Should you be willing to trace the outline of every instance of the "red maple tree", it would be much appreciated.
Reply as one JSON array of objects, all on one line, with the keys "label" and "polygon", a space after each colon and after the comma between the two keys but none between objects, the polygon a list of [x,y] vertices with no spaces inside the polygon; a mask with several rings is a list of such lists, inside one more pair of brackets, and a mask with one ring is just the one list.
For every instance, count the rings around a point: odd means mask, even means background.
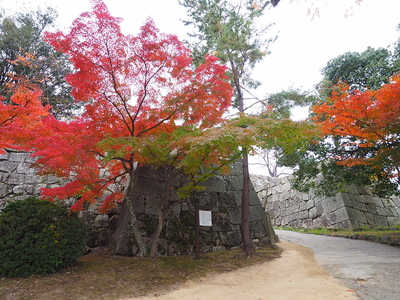
[{"label": "red maple tree", "polygon": [[348,87],[342,86],[334,92],[332,97],[326,102],[313,107],[313,111],[317,114],[315,119],[325,134],[341,137],[340,141],[341,151],[337,156],[337,160],[342,164],[350,166],[363,164],[367,165],[383,167],[389,177],[398,178],[400,174],[400,150],[399,146],[400,142],[400,74],[392,77],[390,83],[382,86],[379,90],[367,90],[364,92],[356,91],[348,92]]},{"label": "red maple tree", "polygon": [[26,133],[26,130],[33,130],[41,121],[41,119],[49,114],[49,106],[43,107],[41,100],[42,92],[40,88],[24,79],[20,78],[17,82],[9,83],[5,92],[12,94],[7,98],[0,95],[0,154],[4,154],[4,149],[28,149],[24,146],[29,138]]},{"label": "red maple tree", "polygon": [[[74,196],[77,200],[72,209],[78,210],[83,208],[85,203],[93,203],[104,194],[103,211],[112,207],[115,202],[125,199],[129,199],[134,187],[136,166],[145,162],[143,151],[139,151],[145,142],[162,133],[171,133],[182,127],[210,128],[223,121],[223,115],[231,105],[232,89],[225,74],[226,68],[218,63],[216,57],[210,56],[205,57],[205,63],[196,68],[192,65],[191,52],[175,36],[160,33],[151,19],[147,20],[137,36],[125,35],[120,30],[121,19],[112,16],[103,2],[99,0],[94,0],[93,11],[84,13],[74,21],[69,33],[45,33],[45,39],[59,51],[68,55],[75,68],[75,72],[67,76],[67,80],[73,88],[72,95],[76,100],[86,103],[82,115],[69,122],[57,120],[50,115],[42,121],[43,126],[32,133],[34,140],[30,145],[35,148],[36,163],[43,174],[54,174],[68,178],[72,176],[73,180],[61,187],[42,190],[42,194],[49,199],[66,199]],[[140,243],[140,235],[137,230],[134,234],[143,256],[145,249]],[[111,184],[127,188],[105,193]],[[136,223],[132,208],[128,207],[131,212],[132,223]]]}]

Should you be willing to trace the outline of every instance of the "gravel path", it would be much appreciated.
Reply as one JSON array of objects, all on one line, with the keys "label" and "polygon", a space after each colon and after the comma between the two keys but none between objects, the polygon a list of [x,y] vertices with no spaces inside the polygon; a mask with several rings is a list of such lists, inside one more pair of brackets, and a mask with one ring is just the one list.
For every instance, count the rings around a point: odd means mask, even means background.
[{"label": "gravel path", "polygon": [[318,262],[334,277],[340,280],[342,284],[352,289],[363,300],[400,300],[400,248],[393,247],[381,244],[360,240],[355,240],[337,237],[333,237],[305,234],[289,231],[275,230],[276,233],[282,241],[292,242],[312,249]]}]

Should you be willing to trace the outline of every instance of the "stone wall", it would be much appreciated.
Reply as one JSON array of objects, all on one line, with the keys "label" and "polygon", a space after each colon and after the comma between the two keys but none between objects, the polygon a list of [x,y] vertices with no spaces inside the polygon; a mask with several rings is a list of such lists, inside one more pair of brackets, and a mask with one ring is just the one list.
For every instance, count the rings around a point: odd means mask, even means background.
[{"label": "stone wall", "polygon": [[[194,204],[211,209],[213,227],[201,227],[201,236],[202,252],[205,252],[239,246],[241,242],[240,226],[241,220],[241,193],[242,181],[241,168],[235,166],[229,175],[214,177],[204,184],[207,189],[194,195],[189,201],[178,205],[167,219],[166,224],[161,236],[158,252],[159,255],[193,253],[194,245]],[[24,199],[29,196],[38,196],[41,188],[45,187],[49,188],[59,186],[60,180],[53,176],[39,176],[30,166],[34,159],[26,153],[10,151],[0,157],[0,210],[10,201]],[[148,241],[155,227],[157,214],[155,206],[159,198],[157,183],[147,168],[143,168],[139,173],[138,187],[135,193],[134,209],[138,216],[142,236]],[[89,235],[88,246],[92,248],[102,248],[106,249],[117,227],[120,214],[120,207],[116,207],[105,214],[99,214],[97,210],[99,205],[90,205],[81,215],[89,225]],[[253,187],[250,193],[250,222],[252,237],[261,239],[267,236],[267,227],[263,207]],[[137,249],[133,246],[124,253],[118,254],[135,255]]]},{"label": "stone wall", "polygon": [[[231,173],[225,176],[215,176],[205,183],[207,189],[194,195],[187,201],[176,206],[171,214],[167,217],[165,227],[161,235],[158,250],[161,255],[185,254],[193,253],[195,242],[195,204],[212,212],[212,227],[201,227],[200,233],[201,241],[201,252],[206,252],[240,246],[241,242],[240,226],[241,222],[241,198],[242,176],[240,167],[233,167]],[[132,197],[136,199],[132,203],[138,219],[143,236],[148,237],[154,232],[157,220],[157,206],[160,196],[157,192],[162,185],[148,166],[138,169],[138,187]],[[250,226],[252,238],[260,239],[267,236],[267,226],[263,207],[253,187],[250,193]],[[138,248],[134,245],[125,247],[117,254],[130,255],[135,255]],[[179,182],[175,188],[179,187]]]},{"label": "stone wall", "polygon": [[33,168],[30,168],[31,164],[36,160],[27,153],[23,152],[13,151],[7,150],[6,154],[0,155],[0,210],[2,210],[7,203],[11,201],[24,199],[28,196],[34,196],[39,194],[41,188],[45,187],[49,188],[59,186],[60,182],[60,179],[54,176],[39,176]]},{"label": "stone wall", "polygon": [[391,226],[400,224],[400,202],[399,198],[393,198],[384,199],[374,196],[368,188],[363,187],[349,186],[347,192],[339,193],[333,197],[322,197],[311,194],[301,193],[291,188],[290,181],[290,177],[282,178],[270,178],[267,183],[263,186],[258,183],[256,189],[263,189],[262,203],[270,214],[274,226],[310,227],[314,228],[321,227],[344,228],[350,229],[363,226]]}]

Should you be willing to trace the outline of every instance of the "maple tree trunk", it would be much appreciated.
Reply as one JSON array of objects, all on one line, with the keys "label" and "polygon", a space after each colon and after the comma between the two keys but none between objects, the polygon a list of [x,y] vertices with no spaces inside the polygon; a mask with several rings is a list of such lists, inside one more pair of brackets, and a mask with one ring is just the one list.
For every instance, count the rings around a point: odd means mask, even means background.
[{"label": "maple tree trunk", "polygon": [[138,226],[137,218],[133,208],[132,200],[133,193],[135,186],[135,176],[131,175],[130,181],[128,186],[125,192],[125,196],[121,208],[120,221],[119,219],[118,225],[113,238],[112,244],[113,252],[117,254],[128,255],[133,255],[132,251],[133,243],[134,242],[138,248],[137,256],[145,256],[147,252],[146,246],[140,233]]},{"label": "maple tree trunk", "polygon": [[163,213],[161,208],[160,207],[157,209],[158,219],[157,227],[156,229],[152,236],[151,240],[151,244],[150,257],[155,257],[158,245],[159,238],[164,225],[164,218]]},{"label": "maple tree trunk", "polygon": [[[139,249],[137,256],[145,256],[147,252],[145,243],[144,242],[140,233],[138,226],[136,215],[133,208],[132,201],[132,193],[128,192],[128,196],[126,200],[129,214],[131,221],[131,231],[133,235],[135,242]],[[129,190],[131,190],[130,187]]]},{"label": "maple tree trunk", "polygon": [[250,214],[249,199],[250,181],[248,160],[248,156],[247,151],[244,151],[242,162],[243,178],[242,201],[241,229],[242,240],[244,249],[244,253],[250,258],[256,253],[256,250],[250,235]]},{"label": "maple tree trunk", "polygon": [[174,206],[178,203],[174,205],[169,204],[171,200],[170,192],[173,188],[173,184],[180,174],[175,168],[169,168],[162,170],[165,172],[163,177],[164,179],[164,183],[163,193],[160,197],[160,201],[158,202],[157,209],[157,227],[151,238],[150,243],[151,246],[150,251],[150,257],[155,257],[157,251],[159,239],[163,228],[165,224],[164,223],[166,219],[172,211]]}]

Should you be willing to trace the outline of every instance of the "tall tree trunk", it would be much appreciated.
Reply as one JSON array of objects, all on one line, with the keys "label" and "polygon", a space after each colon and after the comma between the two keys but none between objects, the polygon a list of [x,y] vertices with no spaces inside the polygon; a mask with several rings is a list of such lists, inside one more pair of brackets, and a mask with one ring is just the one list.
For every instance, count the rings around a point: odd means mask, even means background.
[{"label": "tall tree trunk", "polygon": [[[145,244],[140,233],[138,226],[137,218],[133,208],[133,195],[135,183],[131,188],[131,184],[129,185],[127,196],[127,206],[131,222],[130,226],[131,228],[130,230],[132,233],[137,246],[139,249],[137,256],[145,256],[147,253],[146,245]],[[136,182],[133,180],[131,180],[131,182]]]},{"label": "tall tree trunk", "polygon": [[138,226],[137,218],[133,208],[133,195],[136,183],[136,175],[134,170],[131,174],[129,183],[125,191],[125,196],[123,202],[121,206],[121,210],[120,217],[116,231],[115,231],[111,247],[113,253],[118,254],[131,256],[134,255],[133,250],[134,243],[138,247],[138,251],[137,256],[145,256],[147,252],[146,246],[140,233]]},{"label": "tall tree trunk", "polygon": [[[244,148],[243,150],[242,165],[243,180],[242,195],[242,203],[241,226],[241,233],[244,253],[250,258],[257,252],[252,241],[250,233],[250,203],[249,199],[250,183],[249,167],[248,158],[248,149]],[[235,68],[233,63],[231,63],[232,70],[234,70],[234,79],[236,91],[238,102],[238,108],[241,115],[244,116],[245,114],[244,102],[242,90],[240,83],[240,79],[238,74],[238,70]]]},{"label": "tall tree trunk", "polygon": [[157,227],[155,231],[152,236],[151,240],[151,244],[150,257],[155,257],[158,246],[158,243],[160,235],[164,225],[164,214],[161,207],[159,207],[157,208],[158,220]]},{"label": "tall tree trunk", "polygon": [[[173,184],[180,175],[180,172],[173,167],[168,168],[164,169],[159,168],[157,171],[159,176],[162,174],[160,178],[164,185],[163,192],[157,205],[157,227],[151,238],[150,243],[151,247],[150,252],[150,257],[155,257],[158,246],[160,236],[163,228],[165,224],[164,223],[166,219],[178,203],[171,204],[171,192],[174,188],[174,184]],[[181,201],[178,202],[181,203]]]},{"label": "tall tree trunk", "polygon": [[241,232],[243,245],[244,249],[243,248],[244,252],[250,259],[256,252],[250,233],[250,203],[249,199],[250,183],[249,167],[247,149],[244,149],[244,152],[242,160],[243,183],[242,194],[242,204],[241,227]]}]

